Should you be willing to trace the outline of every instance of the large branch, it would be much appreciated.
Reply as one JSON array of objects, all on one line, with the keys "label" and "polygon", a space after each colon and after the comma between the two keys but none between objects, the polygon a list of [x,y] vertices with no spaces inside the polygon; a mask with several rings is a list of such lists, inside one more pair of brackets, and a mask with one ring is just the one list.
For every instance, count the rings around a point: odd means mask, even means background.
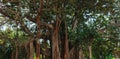
[{"label": "large branch", "polygon": [[[22,18],[17,12],[15,12],[8,8],[2,3],[0,3],[0,13],[1,13],[7,17],[9,17],[11,20],[16,22],[17,25],[19,21],[21,25],[21,29],[30,35],[33,35],[28,28],[24,23],[22,20],[23,16]],[[17,15],[16,16],[16,14],[17,14]],[[19,19],[21,20],[18,20]]]},{"label": "large branch", "polygon": [[24,23],[23,21],[20,21],[21,26],[20,26],[23,31],[27,33],[31,36],[35,35],[28,29],[28,28]]},{"label": "large branch", "polygon": [[[31,18],[31,17],[29,13],[27,14],[23,17],[20,16],[20,15],[18,15],[16,16],[16,14],[18,14],[18,12],[13,11],[10,9],[4,4],[0,2],[0,13],[4,15],[13,21],[15,21],[18,24],[17,22],[20,22],[21,25],[21,28],[24,32],[28,33],[29,35],[34,35],[30,32],[30,30],[28,29],[27,25],[26,25],[23,23],[22,18],[25,18],[26,17],[28,20],[32,21],[33,23],[36,23],[36,18]],[[53,26],[51,24],[46,23],[45,22],[43,23],[41,22],[41,24],[39,25],[44,26],[53,29]],[[20,19],[20,20],[17,19]],[[16,18],[18,18],[16,19]],[[21,20],[21,21],[20,20]]]}]

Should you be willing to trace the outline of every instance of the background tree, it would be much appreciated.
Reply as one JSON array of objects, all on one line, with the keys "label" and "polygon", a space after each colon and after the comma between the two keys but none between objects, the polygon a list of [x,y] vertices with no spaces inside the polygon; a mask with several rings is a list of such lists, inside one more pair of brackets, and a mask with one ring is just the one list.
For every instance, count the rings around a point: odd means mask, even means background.
[{"label": "background tree", "polygon": [[[106,56],[113,55],[114,50],[120,51],[119,50],[119,32],[118,34],[119,28],[119,20],[118,22],[119,16],[119,10],[118,6],[119,2],[118,0],[90,0],[92,1],[86,0],[5,0],[0,2],[0,11],[2,18],[6,18],[3,20],[1,20],[1,25],[6,24],[8,24],[9,28],[4,30],[2,29],[0,35],[1,33],[1,42],[5,42],[4,41],[8,44],[9,42],[11,50],[10,54],[13,56],[15,55],[15,57],[10,57],[10,58],[15,59],[22,59],[20,58],[29,59],[33,59],[35,54],[36,58],[37,59],[39,59],[41,55],[42,57],[40,58],[45,59],[79,59],[90,58],[88,59],[97,58],[106,58]],[[7,32],[3,36],[2,32]],[[96,54],[95,48],[96,49],[98,49]],[[4,45],[3,43],[0,44]],[[3,58],[3,57],[4,56],[0,57]],[[46,53],[49,52],[51,53]]]}]

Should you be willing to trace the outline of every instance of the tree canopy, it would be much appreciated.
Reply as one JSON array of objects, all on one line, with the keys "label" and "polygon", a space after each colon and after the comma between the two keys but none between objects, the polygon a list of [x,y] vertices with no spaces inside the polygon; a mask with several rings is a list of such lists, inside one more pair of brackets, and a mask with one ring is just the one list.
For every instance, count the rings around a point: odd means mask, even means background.
[{"label": "tree canopy", "polygon": [[120,32],[119,34],[120,29],[119,28],[120,26],[119,21],[120,23],[119,17],[120,19],[120,1],[118,0],[1,0],[0,3],[0,59],[86,59],[84,58],[93,59],[105,59],[120,58]]}]

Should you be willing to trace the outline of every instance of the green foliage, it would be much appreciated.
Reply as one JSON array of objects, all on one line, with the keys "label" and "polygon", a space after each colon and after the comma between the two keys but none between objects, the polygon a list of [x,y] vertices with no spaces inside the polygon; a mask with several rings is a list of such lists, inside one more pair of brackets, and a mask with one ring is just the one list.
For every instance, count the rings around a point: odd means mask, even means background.
[{"label": "green foliage", "polygon": [[[94,59],[98,58],[102,58],[103,59],[108,58],[105,56],[113,55],[114,48],[120,48],[115,45],[117,43],[118,43],[116,39],[119,39],[119,26],[118,22],[117,25],[113,25],[112,23],[118,21],[120,12],[118,7],[116,4],[118,3],[117,0],[65,0],[47,0],[43,2],[43,4],[42,11],[40,11],[42,15],[38,15],[39,16],[40,16],[41,23],[47,22],[45,23],[49,24],[52,24],[54,27],[56,18],[58,15],[61,21],[65,20],[67,23],[68,34],[69,42],[71,46],[77,46],[81,45],[83,48],[86,56],[88,56],[89,53],[88,52],[87,46],[91,45],[92,46]],[[41,5],[39,0],[27,0],[13,1],[3,0],[5,1],[1,1],[9,8],[7,10],[3,10],[3,11],[5,14],[5,16],[13,20],[13,22],[8,23],[12,28],[13,29],[9,29],[9,28],[4,31],[0,31],[0,36],[3,38],[0,38],[0,45],[5,44],[3,43],[7,44],[5,46],[8,44],[15,47],[15,45],[16,41],[18,45],[22,42],[29,39],[29,33],[25,32],[24,29],[26,28],[19,27],[24,24],[30,31],[28,32],[32,32],[34,35],[32,36],[35,36],[37,31],[36,29],[36,24],[34,21],[37,15],[39,10],[40,5]],[[49,29],[41,26],[42,35],[44,35],[45,37],[46,31]],[[73,25],[75,20],[77,20],[76,27],[75,29],[72,29]],[[6,49],[4,50],[9,51],[9,47],[8,46],[8,50]],[[35,26],[30,26],[34,24],[35,24]],[[22,24],[20,23],[21,21],[22,23]],[[18,14],[20,15],[15,15]],[[16,24],[13,23],[15,22]],[[0,52],[2,51],[1,49]],[[6,52],[1,52],[4,53]],[[1,59],[1,55],[0,57]],[[31,19],[33,20],[30,20]]]}]

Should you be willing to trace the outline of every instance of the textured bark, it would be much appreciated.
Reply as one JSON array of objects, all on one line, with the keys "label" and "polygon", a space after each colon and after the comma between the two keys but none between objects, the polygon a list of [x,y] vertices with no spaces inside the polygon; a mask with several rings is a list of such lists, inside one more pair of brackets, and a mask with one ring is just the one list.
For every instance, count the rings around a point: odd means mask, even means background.
[{"label": "textured bark", "polygon": [[36,44],[36,59],[40,59],[40,43],[38,41]]},{"label": "textured bark", "polygon": [[69,50],[68,43],[68,39],[66,39],[65,42],[66,42],[65,45],[64,51],[65,49],[64,55],[64,59],[69,59]]},{"label": "textured bark", "polygon": [[61,21],[59,20],[57,20],[56,25],[54,29],[54,31],[52,37],[52,41],[51,39],[52,43],[52,59],[62,59],[60,57],[60,53],[58,41],[59,37],[58,39],[59,33],[59,28]]},{"label": "textured bark", "polygon": [[58,44],[58,40],[55,38],[53,38],[52,43],[53,43],[52,46],[52,59],[60,59],[60,53]]},{"label": "textured bark", "polygon": [[33,41],[30,41],[30,46],[29,44],[30,48],[30,52],[29,59],[34,59],[34,50]]},{"label": "textured bark", "polygon": [[65,59],[69,59],[69,52],[68,39],[67,27],[66,22],[63,22],[63,25],[61,31],[63,31],[63,34],[61,36],[63,37],[61,42],[63,43],[62,46],[63,46],[63,50],[61,55],[62,57],[60,58]]}]

